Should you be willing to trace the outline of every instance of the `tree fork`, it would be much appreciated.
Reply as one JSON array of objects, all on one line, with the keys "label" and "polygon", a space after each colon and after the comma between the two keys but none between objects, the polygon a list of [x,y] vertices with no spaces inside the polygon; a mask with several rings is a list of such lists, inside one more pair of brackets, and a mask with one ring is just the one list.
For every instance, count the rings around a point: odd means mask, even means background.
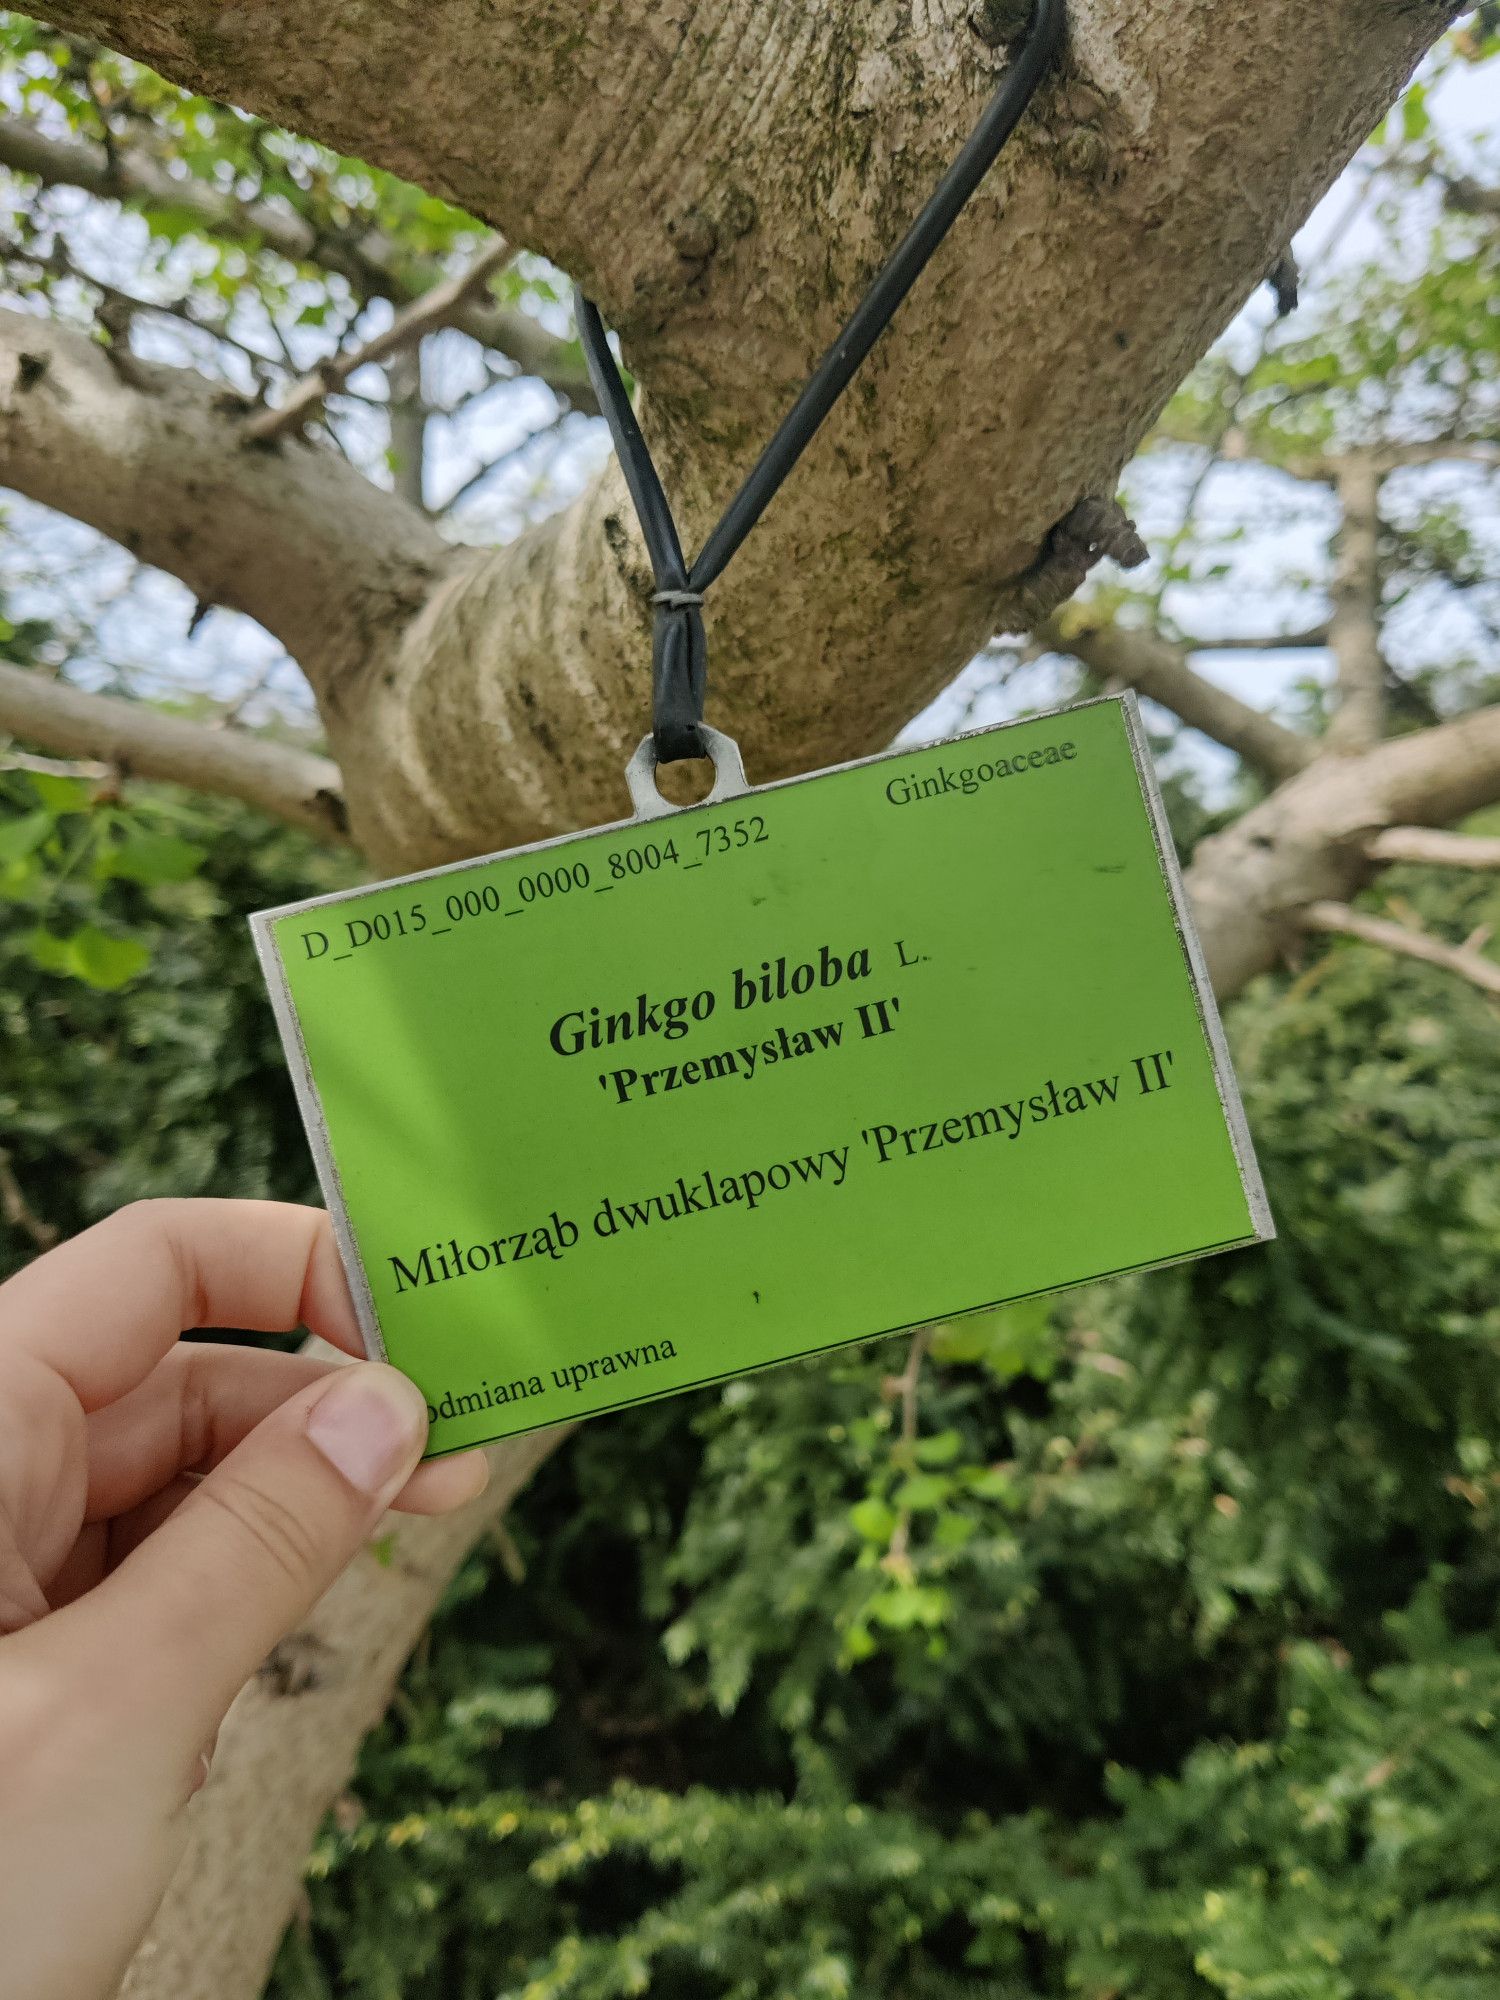
[{"label": "tree fork", "polygon": [[[1164,0],[1074,0],[1068,60],[714,599],[712,714],[743,741],[752,775],[764,779],[879,747],[996,630],[1025,624],[1026,582],[1056,528],[1087,495],[1105,494],[1177,382],[1255,286],[1451,15],[1448,4],[1218,0],[1190,10]],[[968,132],[1006,59],[970,27],[971,0],[776,8],[718,0],[666,17],[646,0],[606,0],[583,17],[559,0],[447,0],[420,26],[393,0],[308,22],[290,0],[231,10],[199,0],[55,0],[59,23],[124,47],[173,76],[405,173],[565,265],[618,328],[643,391],[642,417],[689,541],[704,533],[877,264]],[[645,564],[616,476],[609,471],[566,515],[437,579],[417,620],[345,672],[302,658],[324,702],[356,833],[384,861],[416,866],[555,832],[623,810],[620,768],[646,710],[649,623]]]}]

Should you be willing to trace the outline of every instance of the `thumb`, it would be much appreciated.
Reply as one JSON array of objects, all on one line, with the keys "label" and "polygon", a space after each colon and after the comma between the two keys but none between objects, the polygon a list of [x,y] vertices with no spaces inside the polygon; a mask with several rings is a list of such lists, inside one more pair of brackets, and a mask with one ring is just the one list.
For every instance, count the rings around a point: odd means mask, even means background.
[{"label": "thumb", "polygon": [[417,1388],[390,1366],[364,1363],[344,1368],[278,1406],[87,1599],[118,1637],[113,1652],[139,1660],[194,1745],[214,1732],[233,1698],[281,1638],[303,1618],[363,1544],[385,1509],[410,1477],[426,1444],[427,1409]]}]

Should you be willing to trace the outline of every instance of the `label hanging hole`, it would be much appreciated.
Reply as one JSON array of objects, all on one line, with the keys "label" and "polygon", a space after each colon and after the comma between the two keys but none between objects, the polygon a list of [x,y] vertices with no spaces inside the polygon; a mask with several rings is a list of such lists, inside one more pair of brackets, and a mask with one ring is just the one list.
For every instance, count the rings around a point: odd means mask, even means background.
[{"label": "label hanging hole", "polygon": [[655,784],[663,797],[680,809],[704,803],[709,797],[717,775],[712,760],[705,756],[674,761],[665,767],[658,761]]},{"label": "label hanging hole", "polygon": [[[653,737],[647,734],[626,766],[626,779],[637,821],[664,817],[683,809],[660,793],[656,780],[657,762]],[[707,747],[714,774],[712,787],[700,803],[716,803],[744,794],[749,790],[738,745],[732,738],[706,725],[700,725],[701,734]]]}]

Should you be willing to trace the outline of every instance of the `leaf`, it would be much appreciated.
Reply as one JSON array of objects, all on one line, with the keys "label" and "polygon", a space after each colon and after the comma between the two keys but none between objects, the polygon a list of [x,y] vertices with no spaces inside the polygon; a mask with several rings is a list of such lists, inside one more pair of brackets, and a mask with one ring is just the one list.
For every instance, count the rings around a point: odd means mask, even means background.
[{"label": "leaf", "polygon": [[849,1510],[849,1522],[865,1540],[877,1544],[887,1544],[895,1528],[898,1517],[890,1505],[872,1495],[860,1501]]},{"label": "leaf", "polygon": [[973,1362],[1003,1382],[1023,1373],[1044,1381],[1050,1378],[1055,1366],[1055,1342],[1051,1327],[1052,1302],[1046,1297],[1022,1301],[989,1313],[977,1314],[939,1328],[931,1344],[935,1359],[942,1363]]},{"label": "leaf", "polygon": [[195,874],[206,858],[206,849],[176,836],[157,833],[135,833],[101,855],[96,871],[101,878],[118,877],[145,885],[184,881]]},{"label": "leaf", "polygon": [[32,932],[27,940],[27,950],[31,958],[42,970],[65,975],[72,972],[70,941],[40,929]]},{"label": "leaf", "polygon": [[103,990],[115,990],[136,976],[149,963],[149,949],[137,940],[113,937],[92,925],[85,925],[71,940],[73,961],[77,973],[87,984]]},{"label": "leaf", "polygon": [[968,1476],[965,1482],[968,1491],[978,1497],[1002,1502],[1010,1502],[1016,1499],[1019,1491],[1015,1477],[1000,1468],[991,1466]]},{"label": "leaf", "polygon": [[890,1630],[907,1630],[918,1626],[930,1628],[943,1624],[948,1614],[951,1602],[948,1591],[930,1586],[902,1585],[885,1591],[872,1600],[867,1615]]},{"label": "leaf", "polygon": [[959,1457],[962,1447],[962,1440],[958,1431],[950,1429],[918,1440],[915,1446],[915,1456],[919,1464],[926,1467],[932,1467],[951,1464]]},{"label": "leaf", "polygon": [[1427,105],[1425,88],[1416,84],[1408,93],[1401,106],[1402,129],[1404,140],[1414,142],[1426,137],[1431,128],[1431,118]]},{"label": "leaf", "polygon": [[862,1622],[851,1626],[845,1634],[842,1647],[842,1663],[846,1666],[856,1664],[871,1657],[878,1649],[878,1644],[867,1625]]},{"label": "leaf", "polygon": [[45,971],[74,977],[99,990],[112,991],[126,984],[149,963],[150,951],[137,940],[115,937],[90,924],[64,939],[44,930],[33,931],[27,945],[34,962]]},{"label": "leaf", "polygon": [[87,810],[92,803],[93,793],[89,782],[78,778],[44,772],[27,772],[27,778],[36,795],[53,816]]},{"label": "leaf", "polygon": [[29,857],[46,840],[54,824],[53,816],[45,810],[24,814],[0,824],[0,868],[12,865]]},{"label": "leaf", "polygon": [[175,244],[202,231],[204,226],[202,215],[193,208],[177,205],[152,205],[143,209],[142,213],[152,236],[168,243]]}]

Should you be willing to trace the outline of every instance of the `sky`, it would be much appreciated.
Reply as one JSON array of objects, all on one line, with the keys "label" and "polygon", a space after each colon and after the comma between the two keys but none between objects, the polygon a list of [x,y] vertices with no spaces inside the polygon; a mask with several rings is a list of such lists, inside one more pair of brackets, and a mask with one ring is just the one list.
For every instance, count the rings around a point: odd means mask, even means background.
[{"label": "sky", "polygon": [[[1319,624],[1327,609],[1322,590],[1287,586],[1289,572],[1327,573],[1333,506],[1302,484],[1254,466],[1223,466],[1211,475],[1197,502],[1205,537],[1240,535],[1232,586],[1174,587],[1166,600],[1184,628],[1199,636],[1302,631]],[[1394,251],[1418,269],[1438,203],[1434,192],[1397,191],[1386,181],[1371,182],[1369,153],[1360,155],[1310,217],[1294,243],[1307,303],[1322,285]],[[995,721],[1064,698],[1072,678],[1045,660],[996,686],[994,661],[981,656],[901,736],[914,743]],[[1207,648],[1193,653],[1194,670],[1253,705],[1292,720],[1301,683],[1329,680],[1332,665],[1324,648],[1282,649],[1258,653]],[[1490,180],[1500,179],[1494,158],[1496,69],[1454,64],[1430,100],[1434,131],[1454,161]],[[1194,454],[1169,453],[1139,460],[1127,471],[1123,489],[1149,546],[1161,547],[1180,522],[1184,494],[1198,472]],[[1398,657],[1404,644],[1414,666],[1475,643],[1471,623],[1453,609],[1436,621],[1420,606],[1390,619],[1386,635]],[[1435,467],[1400,474],[1388,492],[1413,506],[1454,495],[1470,501],[1479,478],[1472,470]],[[1269,288],[1260,288],[1220,343],[1241,364],[1252,358],[1276,316]],[[1234,767],[1233,756],[1191,731],[1182,738],[1178,756],[1202,777],[1211,797],[1226,788]],[[1395,202],[1398,219],[1392,233],[1378,216],[1380,202]],[[1500,527],[1493,522],[1494,573],[1500,576]],[[1148,717],[1164,728],[1172,720],[1147,702]]]}]

